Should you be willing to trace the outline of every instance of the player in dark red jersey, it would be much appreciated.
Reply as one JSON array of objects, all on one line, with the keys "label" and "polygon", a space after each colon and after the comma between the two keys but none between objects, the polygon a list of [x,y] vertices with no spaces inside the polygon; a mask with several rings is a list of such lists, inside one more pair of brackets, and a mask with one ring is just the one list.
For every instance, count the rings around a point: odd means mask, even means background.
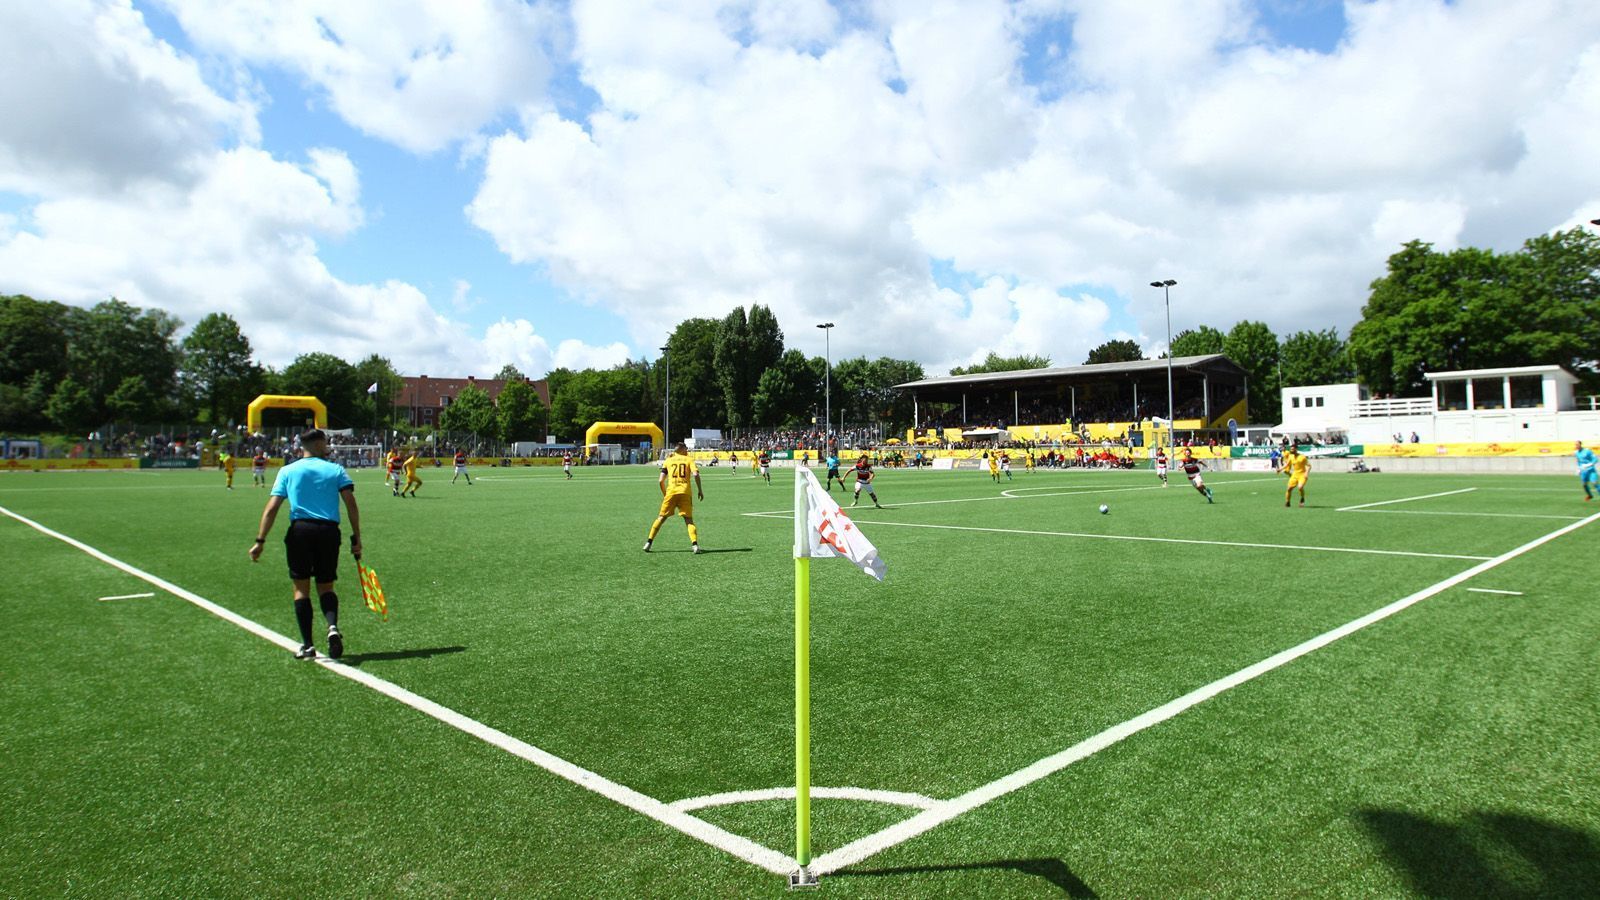
[{"label": "player in dark red jersey", "polygon": [[563,455],[563,471],[567,480],[571,480],[573,477],[572,473],[573,457],[572,453],[569,451]]},{"label": "player in dark red jersey", "polygon": [[258,449],[252,459],[252,466],[253,482],[254,486],[267,487],[265,475],[267,463],[267,457],[264,451]]},{"label": "player in dark red jersey", "polygon": [[467,456],[464,450],[458,449],[454,455],[454,472],[451,483],[454,484],[458,477],[465,476],[469,487],[472,483],[470,475],[467,471]]},{"label": "player in dark red jersey", "polygon": [[765,479],[767,483],[771,484],[770,469],[770,454],[766,451],[761,451],[757,459],[757,471],[760,476]]},{"label": "player in dark red jersey", "polygon": [[875,476],[871,462],[866,455],[862,455],[858,460],[853,469],[852,474],[856,480],[854,491],[854,498],[851,507],[858,505],[860,493],[865,489],[876,508],[883,508],[877,498],[873,484]]},{"label": "player in dark red jersey", "polygon": [[1179,461],[1179,465],[1197,491],[1207,498],[1209,503],[1214,503],[1212,491],[1204,485],[1203,479],[1200,473],[1202,468],[1206,468],[1205,463],[1193,456],[1191,450],[1185,448],[1183,455]]}]

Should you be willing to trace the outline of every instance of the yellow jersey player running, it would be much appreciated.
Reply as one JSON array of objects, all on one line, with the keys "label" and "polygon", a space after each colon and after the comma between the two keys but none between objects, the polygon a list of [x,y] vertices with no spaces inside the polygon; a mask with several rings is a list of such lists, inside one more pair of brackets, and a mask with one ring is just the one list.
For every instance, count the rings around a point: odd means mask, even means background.
[{"label": "yellow jersey player running", "polygon": [[226,490],[233,490],[233,481],[236,469],[236,458],[231,454],[223,451],[220,455],[220,465],[226,475]]},{"label": "yellow jersey player running", "polygon": [[1282,469],[1288,476],[1288,484],[1285,494],[1285,507],[1289,507],[1291,503],[1291,496],[1298,487],[1300,494],[1299,506],[1303,508],[1305,504],[1305,488],[1309,476],[1310,464],[1309,458],[1300,453],[1292,444],[1284,453]]},{"label": "yellow jersey player running", "polygon": [[984,456],[986,458],[990,476],[997,484],[1000,480],[1000,475],[998,455],[985,452]]},{"label": "yellow jersey player running", "polygon": [[684,519],[691,542],[692,553],[700,554],[697,528],[693,519],[693,506],[689,492],[691,480],[695,489],[696,498],[703,501],[703,489],[697,465],[689,455],[686,445],[680,441],[675,447],[672,454],[663,461],[658,482],[663,498],[658,515],[651,527],[643,548],[644,552],[650,552],[653,542],[664,522],[675,512]]},{"label": "yellow jersey player running", "polygon": [[407,480],[399,492],[399,496],[403,498],[409,493],[411,497],[415,498],[417,489],[424,483],[417,472],[418,463],[416,454],[413,452],[403,461],[402,468]]}]

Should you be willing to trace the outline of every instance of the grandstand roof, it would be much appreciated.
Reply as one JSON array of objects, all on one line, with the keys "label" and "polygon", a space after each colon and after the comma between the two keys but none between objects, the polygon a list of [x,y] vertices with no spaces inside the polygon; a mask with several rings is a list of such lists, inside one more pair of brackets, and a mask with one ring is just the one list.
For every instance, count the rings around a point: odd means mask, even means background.
[{"label": "grandstand roof", "polygon": [[[897,385],[896,389],[908,390],[925,389],[946,389],[980,385],[989,385],[1056,380],[1092,380],[1097,378],[1162,373],[1166,371],[1168,362],[1165,358],[1067,367],[1042,368],[972,374],[929,379]],[[1244,375],[1244,370],[1221,353],[1173,358],[1171,362],[1174,369],[1193,370],[1204,368],[1227,370],[1240,375]]]}]

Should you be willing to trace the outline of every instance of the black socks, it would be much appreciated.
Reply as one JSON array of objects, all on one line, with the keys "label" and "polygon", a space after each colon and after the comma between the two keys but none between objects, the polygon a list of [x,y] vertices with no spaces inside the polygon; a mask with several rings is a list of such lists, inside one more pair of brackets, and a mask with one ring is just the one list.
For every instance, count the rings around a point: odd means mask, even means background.
[{"label": "black socks", "polygon": [[302,639],[302,645],[311,645],[313,641],[312,635],[313,615],[310,598],[297,598],[294,602],[295,613]]},{"label": "black socks", "polygon": [[[338,598],[336,593],[331,591],[320,594],[320,607],[327,624],[336,629],[338,616]],[[307,600],[307,623],[305,627],[309,633],[310,608]]]}]

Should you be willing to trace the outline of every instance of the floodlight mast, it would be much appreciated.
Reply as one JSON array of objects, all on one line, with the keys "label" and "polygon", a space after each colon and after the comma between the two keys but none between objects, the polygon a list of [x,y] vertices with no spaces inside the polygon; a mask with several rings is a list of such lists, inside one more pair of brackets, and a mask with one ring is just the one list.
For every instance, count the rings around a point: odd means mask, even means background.
[{"label": "floodlight mast", "polygon": [[1173,357],[1170,303],[1170,288],[1178,283],[1172,279],[1151,281],[1150,286],[1163,289],[1166,314],[1167,338],[1168,347],[1167,354],[1168,417],[1169,435],[1168,444],[1175,449],[1175,435],[1173,389],[1173,372],[1172,363]]},{"label": "floodlight mast", "polygon": [[832,322],[816,324],[817,328],[824,330],[825,336],[825,410],[824,451],[828,449],[827,445],[832,426],[831,413],[831,331],[836,325]]},{"label": "floodlight mast", "polygon": [[670,449],[672,445],[670,437],[670,344],[660,348],[665,366],[665,378],[666,384],[665,389],[663,427],[663,448],[658,448],[658,454],[661,449]]}]

